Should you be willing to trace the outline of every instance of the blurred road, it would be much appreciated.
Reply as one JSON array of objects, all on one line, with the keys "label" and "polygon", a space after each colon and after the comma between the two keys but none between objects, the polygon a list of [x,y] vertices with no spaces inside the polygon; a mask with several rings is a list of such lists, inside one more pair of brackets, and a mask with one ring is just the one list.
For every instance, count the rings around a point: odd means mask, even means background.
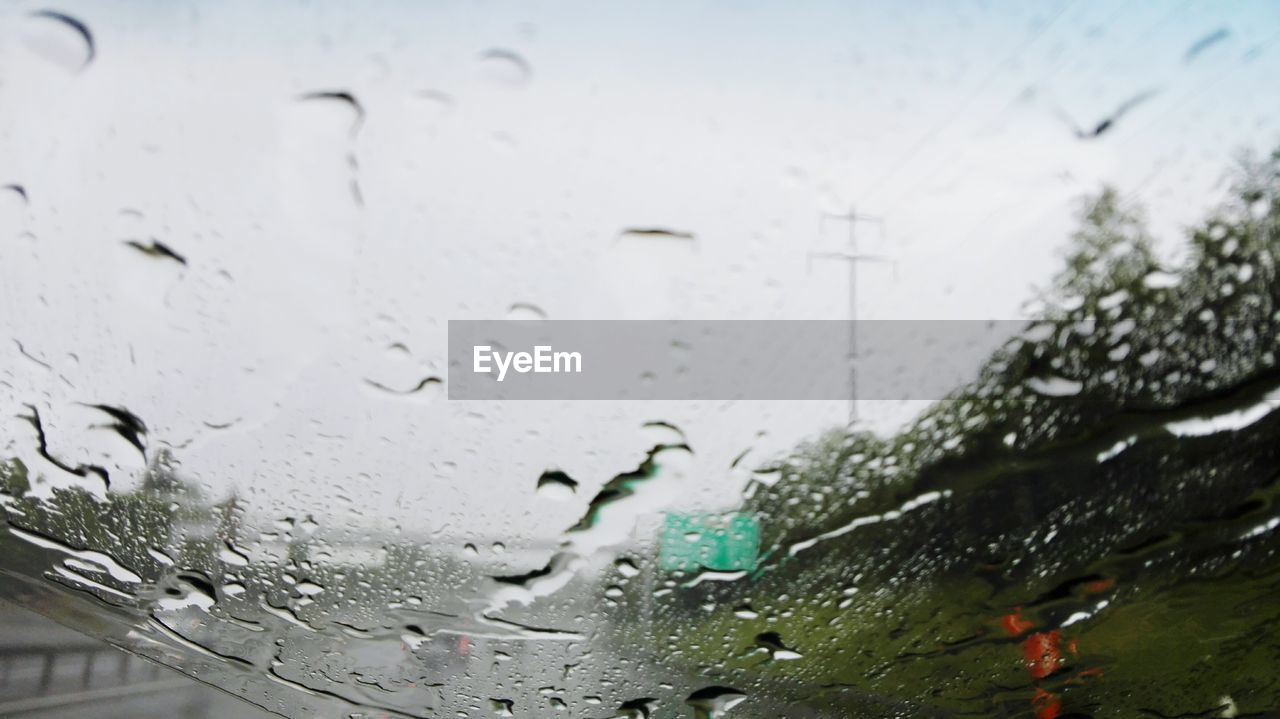
[{"label": "blurred road", "polygon": [[27,719],[90,716],[103,719],[169,719],[180,716],[189,719],[263,719],[276,716],[173,671],[124,652],[109,645],[66,628],[39,615],[0,600],[0,716]]}]

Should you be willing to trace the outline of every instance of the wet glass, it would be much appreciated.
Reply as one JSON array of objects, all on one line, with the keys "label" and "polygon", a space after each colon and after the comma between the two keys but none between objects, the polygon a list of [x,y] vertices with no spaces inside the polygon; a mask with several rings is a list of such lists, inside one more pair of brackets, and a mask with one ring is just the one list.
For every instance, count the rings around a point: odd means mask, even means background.
[{"label": "wet glass", "polygon": [[[917,3],[417,4],[111,2],[53,8],[7,3],[0,7],[0,556],[0,597],[286,717],[582,716],[586,717],[1269,716],[1280,710],[1279,368],[1280,251],[1280,8],[1272,4]],[[961,323],[1013,328],[946,394],[853,399],[461,399],[450,396],[450,320],[733,320]],[[922,361],[883,353],[855,328],[849,370]],[[674,339],[662,351],[680,364],[698,344]]]}]

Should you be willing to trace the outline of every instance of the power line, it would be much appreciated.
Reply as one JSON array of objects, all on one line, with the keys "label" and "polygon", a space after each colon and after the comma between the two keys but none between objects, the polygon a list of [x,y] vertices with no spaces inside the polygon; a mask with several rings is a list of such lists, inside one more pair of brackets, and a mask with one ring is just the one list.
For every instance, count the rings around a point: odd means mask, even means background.
[{"label": "power line", "polygon": [[[928,172],[923,175],[927,177],[936,177],[943,171],[954,165],[957,159],[961,157],[964,151],[963,146],[956,146],[945,158],[933,164]],[[1072,58],[1068,56],[1057,61],[1029,87],[1035,88],[1042,87],[1071,63]],[[1007,117],[1010,113],[1024,98],[1022,93],[1007,102],[995,114],[995,119]],[[910,191],[911,187],[906,187],[879,203],[882,207],[894,207]],[[1105,26],[1114,23],[1128,8],[1122,7],[1099,24]],[[1178,10],[1175,11],[1148,28],[1144,37],[1149,36],[1153,30],[1177,14]],[[989,129],[993,123],[989,122],[985,127]]]},{"label": "power line", "polygon": [[1065,14],[1066,10],[1074,4],[1075,0],[1068,0],[1048,21],[1030,35],[1005,58],[995,66],[971,93],[967,96],[938,123],[924,134],[905,154],[902,159],[893,165],[874,182],[864,188],[863,196],[871,196],[896,176],[933,138],[944,130],[983,93],[995,78],[1023,52],[1042,36]]}]

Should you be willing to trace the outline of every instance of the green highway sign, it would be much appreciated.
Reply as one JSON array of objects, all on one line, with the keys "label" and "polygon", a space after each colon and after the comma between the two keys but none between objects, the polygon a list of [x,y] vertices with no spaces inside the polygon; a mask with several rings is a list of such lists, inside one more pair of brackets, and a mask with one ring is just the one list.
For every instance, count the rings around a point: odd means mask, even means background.
[{"label": "green highway sign", "polygon": [[755,516],[736,512],[724,513],[666,513],[660,541],[659,562],[661,569],[668,571],[695,571],[702,568],[721,571],[754,570],[758,561],[760,541],[759,523]]}]

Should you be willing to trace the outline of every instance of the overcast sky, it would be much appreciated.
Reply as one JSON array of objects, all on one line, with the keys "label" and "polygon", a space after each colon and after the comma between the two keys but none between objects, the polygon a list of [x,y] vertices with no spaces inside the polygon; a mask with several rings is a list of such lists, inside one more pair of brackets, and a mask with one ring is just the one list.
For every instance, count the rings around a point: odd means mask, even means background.
[{"label": "overcast sky", "polygon": [[[543,315],[553,318],[844,318],[848,311],[848,267],[811,255],[847,249],[847,226],[822,215],[855,209],[885,222],[858,226],[861,249],[893,261],[860,265],[857,309],[862,318],[1013,318],[1056,269],[1078,200],[1108,183],[1145,208],[1166,255],[1175,258],[1181,231],[1219,201],[1234,153],[1280,143],[1280,5],[1257,3],[903,3],[294,3],[68,2],[58,6],[92,31],[94,56],[70,25],[30,14],[30,2],[0,5],[0,184],[20,183],[27,194],[0,191],[0,404],[6,418],[37,405],[56,449],[79,461],[102,458],[126,473],[141,461],[126,443],[87,426],[102,419],[74,402],[124,404],[150,425],[152,448],[172,444],[184,470],[217,494],[236,486],[264,516],[311,513],[361,525],[399,522],[457,535],[499,523],[513,533],[545,534],[574,523],[599,484],[634,467],[655,440],[644,420],[665,420],[683,427],[696,453],[682,500],[687,506],[733,504],[745,475],[727,467],[744,448],[763,458],[848,417],[845,403],[448,403],[438,387],[401,397],[365,382],[404,390],[443,372],[448,319]],[[536,497],[535,480],[549,466],[564,469],[584,484],[567,502]],[[29,424],[3,419],[0,444],[39,467]],[[150,257],[122,243],[156,239],[186,261]],[[626,228],[660,228],[692,235],[692,240],[625,236]],[[1146,95],[1097,138],[1079,139],[1130,100]],[[323,95],[348,92],[361,107]]]}]

